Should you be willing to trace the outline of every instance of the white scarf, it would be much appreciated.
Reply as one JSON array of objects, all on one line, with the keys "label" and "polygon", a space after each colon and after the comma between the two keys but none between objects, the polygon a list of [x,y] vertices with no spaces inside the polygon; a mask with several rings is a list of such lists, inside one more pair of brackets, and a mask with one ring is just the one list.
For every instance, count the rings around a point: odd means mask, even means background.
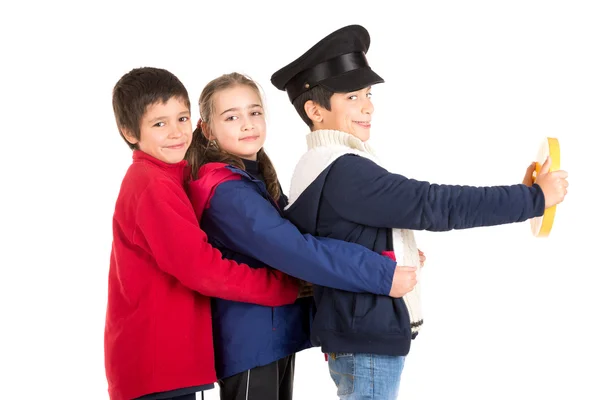
[{"label": "white scarf", "polygon": [[[316,130],[307,135],[308,150],[301,158],[297,165],[293,174],[289,195],[289,207],[294,203],[305,189],[332,163],[338,158],[346,154],[354,154],[367,158],[380,165],[381,164],[370,145],[351,135],[342,131],[332,130]],[[420,275],[420,265],[418,251],[413,231],[404,229],[392,229],[394,254],[399,265],[412,266],[417,266],[417,280]],[[403,297],[410,316],[411,328],[413,334],[419,331],[422,323],[422,314],[420,296],[420,283],[417,283],[414,289]]]}]

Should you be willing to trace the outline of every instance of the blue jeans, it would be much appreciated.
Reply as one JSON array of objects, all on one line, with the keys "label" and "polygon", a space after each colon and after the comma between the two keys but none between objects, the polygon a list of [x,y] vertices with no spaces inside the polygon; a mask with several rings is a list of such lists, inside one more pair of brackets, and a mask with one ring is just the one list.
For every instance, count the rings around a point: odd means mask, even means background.
[{"label": "blue jeans", "polygon": [[395,400],[398,396],[401,376],[405,360],[405,356],[390,356],[370,354],[333,353],[328,356],[328,362],[330,374],[338,389],[337,394],[340,400]]}]

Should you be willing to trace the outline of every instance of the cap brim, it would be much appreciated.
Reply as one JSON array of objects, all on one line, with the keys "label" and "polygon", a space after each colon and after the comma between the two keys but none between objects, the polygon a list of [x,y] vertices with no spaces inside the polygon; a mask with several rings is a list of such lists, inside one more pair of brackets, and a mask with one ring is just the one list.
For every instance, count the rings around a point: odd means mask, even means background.
[{"label": "cap brim", "polygon": [[325,80],[318,82],[319,85],[333,92],[344,93],[359,90],[373,85],[379,83],[383,83],[384,79],[377,74],[369,67],[365,67],[350,71],[340,75],[325,79]]}]

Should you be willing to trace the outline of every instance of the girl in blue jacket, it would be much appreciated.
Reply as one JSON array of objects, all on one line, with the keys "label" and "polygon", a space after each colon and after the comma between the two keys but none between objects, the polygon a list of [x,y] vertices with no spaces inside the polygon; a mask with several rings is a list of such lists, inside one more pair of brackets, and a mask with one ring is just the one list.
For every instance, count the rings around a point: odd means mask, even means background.
[{"label": "girl in blue jacket", "polygon": [[[353,292],[365,292],[394,297],[400,297],[412,289],[416,282],[415,267],[398,267],[392,259],[369,250],[363,246],[338,240],[304,235],[282,215],[288,198],[283,194],[274,168],[263,148],[266,135],[266,125],[260,91],[253,81],[237,72],[214,79],[203,90],[200,99],[200,120],[186,157],[191,167],[192,179],[187,188],[202,228],[207,234],[211,244],[222,252],[223,256],[257,268],[272,267],[307,282]],[[312,317],[313,297],[300,295],[295,304],[279,307],[268,307],[213,298],[212,307],[216,370],[223,400],[241,399],[284,400],[292,398],[295,353],[310,347],[310,328]]]}]

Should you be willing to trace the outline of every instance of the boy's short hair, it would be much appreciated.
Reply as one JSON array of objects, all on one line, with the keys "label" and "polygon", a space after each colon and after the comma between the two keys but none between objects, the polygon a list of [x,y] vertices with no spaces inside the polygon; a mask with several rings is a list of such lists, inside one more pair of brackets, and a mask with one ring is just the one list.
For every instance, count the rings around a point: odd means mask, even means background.
[{"label": "boy's short hair", "polygon": [[326,110],[331,111],[331,97],[333,96],[334,92],[327,89],[321,86],[314,86],[313,88],[299,95],[293,100],[292,104],[303,121],[307,124],[309,128],[313,128],[314,123],[308,116],[304,108],[305,103],[312,100],[312,101],[325,108]]},{"label": "boy's short hair", "polygon": [[190,109],[190,102],[188,92],[180,80],[172,73],[164,69],[148,67],[135,68],[121,77],[114,87],[112,101],[114,113],[119,132],[131,149],[137,149],[137,145],[128,142],[122,130],[130,132],[136,139],[140,140],[140,123],[148,107],[159,102],[164,103],[168,102],[171,98],[176,97],[182,100]]}]

